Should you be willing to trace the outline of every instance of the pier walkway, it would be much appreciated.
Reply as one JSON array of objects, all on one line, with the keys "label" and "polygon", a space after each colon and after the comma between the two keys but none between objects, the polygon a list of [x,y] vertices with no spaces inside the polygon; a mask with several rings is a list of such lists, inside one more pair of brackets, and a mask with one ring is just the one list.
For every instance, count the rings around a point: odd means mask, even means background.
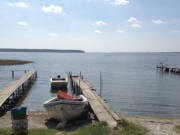
[{"label": "pier walkway", "polygon": [[80,86],[80,89],[85,97],[88,99],[89,104],[91,108],[95,114],[99,121],[106,121],[111,128],[112,126],[112,128],[117,126],[117,121],[121,120],[120,119],[117,115],[117,114],[113,112],[110,108],[105,102],[105,101],[98,96],[96,92],[97,91],[94,91],[92,86],[86,81],[83,79],[78,78],[80,77],[72,77],[73,85],[73,86],[75,89]]},{"label": "pier walkway", "polygon": [[162,71],[169,72],[169,71],[175,73],[180,73],[180,68],[174,67],[164,66],[162,62],[159,67],[158,65],[157,68],[161,69]]},{"label": "pier walkway", "polygon": [[26,91],[32,84],[34,80],[37,76],[37,71],[35,70],[29,70],[18,79],[14,81],[5,87],[1,89],[0,90],[0,114],[3,111],[10,109],[15,103]]}]

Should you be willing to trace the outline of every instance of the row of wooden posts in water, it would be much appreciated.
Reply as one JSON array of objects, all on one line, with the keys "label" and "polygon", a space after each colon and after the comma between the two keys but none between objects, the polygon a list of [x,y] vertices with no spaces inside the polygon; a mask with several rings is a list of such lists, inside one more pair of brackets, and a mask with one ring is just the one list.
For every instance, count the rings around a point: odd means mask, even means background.
[{"label": "row of wooden posts in water", "polygon": [[14,79],[14,72],[17,71],[24,71],[25,73],[18,79],[12,82],[6,86],[4,88],[0,89],[0,114],[2,114],[12,108],[25,93],[30,89],[37,77],[37,71],[35,70],[4,70],[0,70],[1,71],[10,71],[12,72],[12,76]]},{"label": "row of wooden posts in water", "polygon": [[[72,76],[72,73],[69,73],[69,76],[72,83],[71,84],[71,85],[75,91],[81,92],[78,94],[82,94],[88,99],[89,105],[89,106],[99,121],[106,121],[110,127],[116,127],[117,125],[117,121],[121,120],[120,119],[117,114],[110,109],[110,108],[103,99],[101,99],[93,88],[87,81],[83,79],[83,77],[80,72],[80,76]],[[29,70],[27,73],[25,70],[25,74],[24,74],[18,79],[14,81],[5,87],[1,89],[0,90],[0,114],[12,108],[17,102],[30,88],[37,77],[37,71],[35,70]],[[14,75],[14,71],[12,71],[12,78]]]},{"label": "row of wooden posts in water", "polygon": [[[71,82],[71,85],[74,91],[78,93],[76,94],[82,94],[87,98],[89,107],[88,108],[89,111],[92,112],[95,117],[100,121],[106,121],[108,125],[108,126],[113,128],[117,126],[117,121],[120,121],[120,119],[118,115],[112,110],[111,109],[107,104],[96,92],[96,91],[91,84],[86,81],[80,73],[80,76],[72,75],[72,73],[69,73],[69,78]],[[100,76],[101,77],[101,73]],[[103,78],[99,78],[101,79]]]},{"label": "row of wooden posts in water", "polygon": [[177,74],[180,74],[180,68],[174,67],[172,67],[166,66],[162,63],[161,62],[159,66],[157,66],[157,69],[160,69],[160,71],[165,72],[169,73],[167,72],[169,72]]}]

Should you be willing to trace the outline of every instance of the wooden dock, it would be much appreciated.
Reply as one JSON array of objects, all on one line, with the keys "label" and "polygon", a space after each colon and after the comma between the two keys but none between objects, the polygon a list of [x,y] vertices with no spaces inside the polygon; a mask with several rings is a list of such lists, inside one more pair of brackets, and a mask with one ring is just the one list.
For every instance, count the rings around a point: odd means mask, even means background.
[{"label": "wooden dock", "polygon": [[[35,70],[28,70],[28,72],[24,73],[20,78],[14,81],[5,87],[1,89],[0,90],[0,113],[1,113],[8,110],[12,108],[21,96],[23,96],[24,93],[30,88],[37,76],[37,71]],[[26,71],[25,69],[24,71]]]},{"label": "wooden dock", "polygon": [[73,86],[75,89],[79,89],[81,90],[83,95],[87,98],[90,106],[92,110],[100,122],[101,121],[106,121],[108,123],[109,127],[113,127],[112,128],[117,126],[117,121],[121,120],[120,119],[117,114],[112,111],[108,105],[107,105],[103,99],[101,99],[93,88],[88,82],[83,79],[81,79],[78,77],[71,77],[71,78],[73,82]]},{"label": "wooden dock", "polygon": [[164,66],[163,63],[160,63],[160,66],[157,66],[157,69],[161,69],[159,70],[166,72],[170,72],[180,74],[180,68],[174,67]]}]

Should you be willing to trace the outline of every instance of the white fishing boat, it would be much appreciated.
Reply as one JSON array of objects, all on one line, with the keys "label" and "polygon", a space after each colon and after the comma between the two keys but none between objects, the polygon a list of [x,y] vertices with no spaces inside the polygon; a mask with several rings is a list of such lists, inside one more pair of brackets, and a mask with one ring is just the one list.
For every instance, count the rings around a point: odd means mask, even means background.
[{"label": "white fishing boat", "polygon": [[58,78],[50,78],[50,81],[51,87],[56,87],[60,88],[63,87],[67,87],[68,81],[68,79],[66,78],[61,78],[59,74],[57,77]]},{"label": "white fishing boat", "polygon": [[84,111],[86,106],[87,106],[87,102],[88,103],[86,98],[82,95],[81,94],[78,98],[64,99],[58,99],[58,97],[55,97],[47,101],[43,104],[45,109],[49,114],[51,118],[53,118],[63,121],[67,121],[76,117],[80,116],[80,114]]}]

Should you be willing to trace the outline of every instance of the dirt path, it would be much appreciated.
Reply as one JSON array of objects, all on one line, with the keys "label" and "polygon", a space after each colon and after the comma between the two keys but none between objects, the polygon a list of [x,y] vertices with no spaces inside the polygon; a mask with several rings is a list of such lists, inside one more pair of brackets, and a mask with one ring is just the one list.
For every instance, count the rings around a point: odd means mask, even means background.
[{"label": "dirt path", "polygon": [[157,117],[135,116],[121,116],[128,120],[132,122],[140,125],[146,128],[150,131],[149,134],[152,135],[180,135],[178,134],[174,131],[174,127],[177,125],[180,125],[180,118],[171,118]]}]

